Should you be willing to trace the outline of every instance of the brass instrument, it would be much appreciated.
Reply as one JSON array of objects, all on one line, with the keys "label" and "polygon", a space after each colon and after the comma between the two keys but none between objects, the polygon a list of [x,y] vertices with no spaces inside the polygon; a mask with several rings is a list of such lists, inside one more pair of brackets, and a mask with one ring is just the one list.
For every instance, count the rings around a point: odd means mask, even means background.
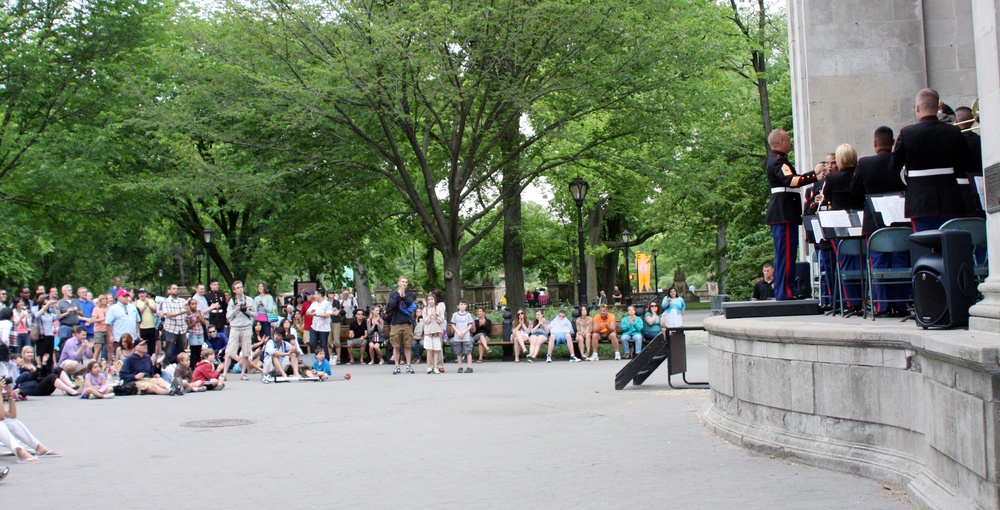
[{"label": "brass instrument", "polygon": [[[973,119],[966,121],[956,123],[956,125],[960,125],[975,122],[980,122],[980,116],[978,98],[972,104],[971,108]],[[980,125],[963,129],[962,128],[962,132],[966,132],[981,129],[981,123]]]}]

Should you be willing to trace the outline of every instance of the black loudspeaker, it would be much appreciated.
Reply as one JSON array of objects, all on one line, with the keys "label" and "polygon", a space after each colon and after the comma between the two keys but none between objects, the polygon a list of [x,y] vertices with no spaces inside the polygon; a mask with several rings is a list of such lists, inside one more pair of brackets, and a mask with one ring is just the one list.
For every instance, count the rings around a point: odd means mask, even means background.
[{"label": "black loudspeaker", "polygon": [[972,240],[969,231],[929,230],[910,235],[910,253],[913,270],[913,282],[915,317],[917,325],[924,328],[933,327],[944,328],[967,327],[969,320],[969,308],[975,303],[976,293]]},{"label": "black loudspeaker", "polygon": [[796,262],[795,267],[795,272],[796,278],[795,283],[794,294],[797,299],[804,299],[812,297],[811,270],[809,262]]}]

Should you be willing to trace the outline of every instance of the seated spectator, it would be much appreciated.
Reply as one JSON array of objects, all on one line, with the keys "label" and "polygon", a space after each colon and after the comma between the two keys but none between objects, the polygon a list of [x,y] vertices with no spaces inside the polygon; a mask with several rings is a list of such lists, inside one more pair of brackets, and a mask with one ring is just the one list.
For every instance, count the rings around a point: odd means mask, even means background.
[{"label": "seated spectator", "polygon": [[621,359],[616,329],[615,315],[608,313],[608,307],[605,303],[600,306],[600,313],[594,318],[593,331],[591,336],[592,348],[591,361],[599,361],[598,350],[599,342],[606,339],[611,341],[616,361]]},{"label": "seated spectator", "polygon": [[218,376],[215,366],[215,352],[211,349],[202,350],[201,358],[192,374],[191,384],[193,388],[204,387],[210,390],[222,390],[225,386],[223,381]]},{"label": "seated spectator", "polygon": [[566,315],[565,310],[560,309],[556,317],[551,322],[549,326],[550,335],[549,336],[546,363],[551,363],[552,359],[552,354],[554,347],[561,343],[566,345],[570,353],[570,362],[580,362],[581,360],[575,355],[573,341],[573,329],[572,324]]},{"label": "seated spectator", "polygon": [[85,373],[86,365],[93,357],[92,342],[87,340],[87,330],[81,326],[73,326],[72,330],[72,334],[64,343],[60,351],[59,367],[68,372],[71,377]]},{"label": "seated spectator", "polygon": [[191,358],[189,352],[182,352],[177,355],[176,365],[173,376],[172,387],[175,380],[177,385],[185,392],[195,392],[206,391],[207,388],[203,385],[195,385],[193,379],[193,372],[190,361]]},{"label": "seated spectator", "polygon": [[40,363],[36,358],[34,348],[26,345],[22,350],[18,365],[20,373],[15,382],[15,396],[49,396],[58,389],[63,391],[65,395],[75,396],[79,394],[75,388],[74,384],[65,371],[58,367],[52,368],[51,364],[47,363],[48,354],[44,355]]},{"label": "seated spectator", "polygon": [[548,322],[545,318],[542,312],[539,310],[535,312],[535,320],[531,323],[529,339],[530,351],[527,360],[532,364],[539,354],[541,345],[545,344],[548,340],[549,336],[549,329]]},{"label": "seated spectator", "polygon": [[514,349],[515,363],[520,362],[520,355],[529,352],[526,343],[529,343],[529,335],[531,331],[530,324],[523,309],[521,309],[516,312],[512,326],[511,339],[514,343]]},{"label": "seated spectator", "polygon": [[[354,312],[354,316],[348,326],[348,342],[349,364],[355,364],[354,349],[359,347],[359,362],[363,364],[365,351],[367,347],[368,335],[368,327],[363,310],[359,309]],[[374,357],[369,358],[374,360]]]},{"label": "seated spectator", "polygon": [[581,306],[579,311],[580,315],[576,322],[577,339],[579,351],[583,360],[592,361],[592,356],[590,352],[593,323],[593,318],[589,316],[589,309],[585,306]]},{"label": "seated spectator", "polygon": [[[385,363],[383,350],[386,345],[385,327],[382,307],[377,305],[371,309],[371,315],[367,320],[366,324],[367,332],[366,344],[369,354],[369,364],[373,364],[377,358],[380,365]],[[412,351],[414,358],[414,364],[418,364],[423,351],[423,347],[422,339],[418,341],[415,335],[414,339]],[[417,317],[419,310],[414,310],[414,317]]]},{"label": "seated spectator", "polygon": [[635,353],[641,352],[643,337],[642,333],[643,325],[643,320],[636,316],[636,311],[634,306],[630,305],[627,308],[627,315],[620,321],[621,335],[621,341],[626,359],[630,359],[632,355],[630,348],[630,341],[635,342]]},{"label": "seated spectator", "polygon": [[84,388],[81,399],[96,399],[113,398],[114,394],[110,385],[107,380],[106,374],[102,372],[99,364],[95,361],[89,361],[86,367],[86,374],[84,377]]},{"label": "seated spectator", "polygon": [[321,350],[316,352],[316,355],[312,366],[312,370],[306,370],[306,377],[318,377],[320,380],[325,381],[332,375],[331,367],[329,362],[325,357],[325,353]]},{"label": "seated spectator", "polygon": [[[12,384],[4,384],[0,394],[1,399],[0,406],[0,444],[12,451],[18,457],[17,464],[33,464],[42,462],[39,457],[61,457],[61,454],[50,449],[41,444],[37,438],[31,434],[23,423],[17,417],[16,399],[14,395]],[[3,401],[7,404],[5,408]]]},{"label": "seated spectator", "polygon": [[473,323],[473,335],[472,339],[474,345],[478,345],[478,358],[477,363],[482,363],[485,349],[489,349],[489,342],[492,325],[491,321],[486,316],[485,309],[481,306],[476,309],[477,316]]},{"label": "seated spectator", "polygon": [[[644,316],[643,335],[644,340],[648,342],[654,339],[661,331],[660,323],[662,310],[659,305],[655,300],[650,303]],[[641,348],[637,347],[636,353],[641,352]]]},{"label": "seated spectator", "polygon": [[215,352],[217,357],[223,356],[228,343],[228,336],[223,332],[219,332],[215,326],[210,325],[208,328],[208,337],[206,341]]},{"label": "seated spectator", "polygon": [[148,354],[148,347],[145,340],[140,339],[135,345],[132,354],[126,357],[120,370],[120,375],[123,387],[127,390],[133,390],[140,395],[144,393],[150,394],[167,395],[170,390],[168,383],[157,375],[153,374],[152,362]]},{"label": "seated spectator", "polygon": [[284,341],[284,333],[276,329],[274,332],[273,338],[268,341],[264,349],[265,362],[264,363],[264,373],[273,376],[287,377],[287,371],[290,367],[294,376],[299,376],[298,365],[298,357],[297,352],[289,343]]}]

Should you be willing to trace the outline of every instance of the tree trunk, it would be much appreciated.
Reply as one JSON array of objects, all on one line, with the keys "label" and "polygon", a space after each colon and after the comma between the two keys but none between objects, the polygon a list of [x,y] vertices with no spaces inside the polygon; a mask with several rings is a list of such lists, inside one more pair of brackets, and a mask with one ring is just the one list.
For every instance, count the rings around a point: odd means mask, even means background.
[{"label": "tree trunk", "polygon": [[421,287],[426,291],[430,291],[437,285],[438,279],[438,275],[435,260],[435,247],[432,245],[428,245],[426,249],[424,256],[425,267],[426,271],[426,278]]},{"label": "tree trunk", "polygon": [[[523,246],[521,232],[521,199],[520,194],[513,194],[504,204],[503,258],[506,284],[506,292],[508,307],[513,310],[521,309],[525,306],[523,260]],[[505,173],[503,181],[503,187],[518,185],[516,176]]]},{"label": "tree trunk", "polygon": [[355,295],[358,303],[358,307],[362,309],[368,309],[372,304],[372,293],[369,285],[366,266],[361,262],[356,260],[354,270]]},{"label": "tree trunk", "polygon": [[456,311],[458,302],[462,297],[461,289],[460,266],[461,260],[457,255],[458,249],[456,245],[454,248],[455,255],[445,254],[444,259],[445,300],[446,306],[446,319],[451,317],[451,314]]},{"label": "tree trunk", "polygon": [[[589,233],[587,241],[589,247],[600,246],[603,242],[603,225],[605,210],[605,203],[602,201],[596,204],[593,210],[588,213],[586,227]],[[596,256],[589,254],[586,257],[587,298],[589,304],[599,293],[599,291],[596,262]]]},{"label": "tree trunk", "polygon": [[716,253],[718,257],[718,277],[719,293],[724,295],[726,284],[728,265],[727,248],[727,223],[722,223],[718,228],[716,238]]}]

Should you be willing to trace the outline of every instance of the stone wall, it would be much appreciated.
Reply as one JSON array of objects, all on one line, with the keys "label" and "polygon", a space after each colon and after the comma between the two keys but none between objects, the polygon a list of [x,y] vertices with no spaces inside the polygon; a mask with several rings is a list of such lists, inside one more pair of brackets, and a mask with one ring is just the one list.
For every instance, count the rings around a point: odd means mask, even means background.
[{"label": "stone wall", "polygon": [[914,499],[930,508],[948,509],[961,508],[1000,509],[1000,457],[997,420],[1000,410],[1000,339],[995,335],[962,331],[925,331],[892,323],[855,326],[812,323],[781,318],[727,320],[721,317],[706,319],[705,325],[710,334],[709,377],[712,395],[703,412],[706,427],[738,445],[811,464],[906,485]]},{"label": "stone wall", "polygon": [[872,137],[875,127],[886,124],[898,133],[900,128],[916,121],[913,108],[916,92],[925,86],[937,89],[946,103],[953,107],[968,105],[978,96],[971,0],[892,0],[874,1],[842,0],[789,0],[790,53],[792,69],[794,133],[796,166],[801,170],[810,170],[841,143],[850,143],[864,156],[873,154]]}]

